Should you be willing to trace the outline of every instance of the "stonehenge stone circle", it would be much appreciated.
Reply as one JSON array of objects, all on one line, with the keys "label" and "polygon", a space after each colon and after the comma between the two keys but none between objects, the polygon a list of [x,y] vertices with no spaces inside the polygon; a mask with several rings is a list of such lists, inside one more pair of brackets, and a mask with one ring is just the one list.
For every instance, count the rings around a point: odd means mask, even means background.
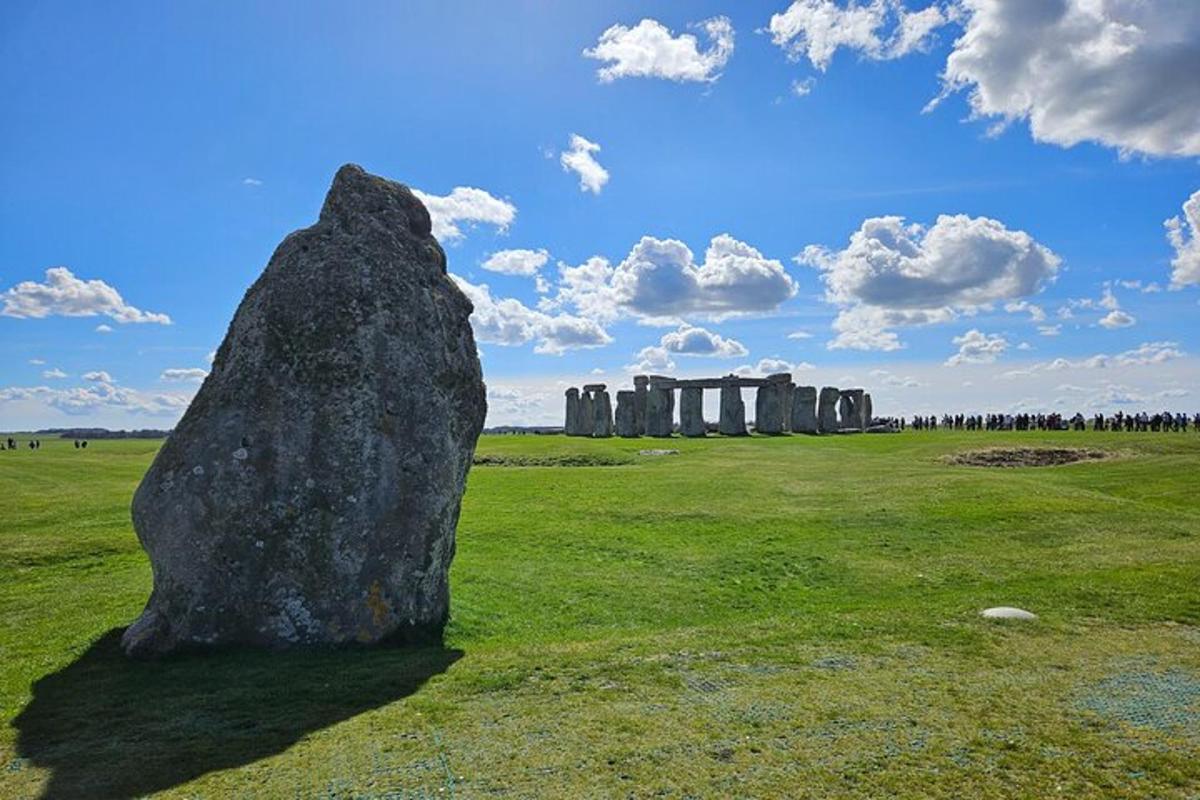
[{"label": "stonehenge stone circle", "polygon": [[578,416],[579,426],[577,435],[581,436],[590,437],[593,431],[595,415],[594,402],[591,393],[584,391],[580,393]]},{"label": "stonehenge stone circle", "polygon": [[863,405],[862,410],[863,428],[866,429],[872,426],[874,418],[871,395],[864,392],[862,401]]},{"label": "stonehenge stone circle", "polygon": [[696,387],[686,387],[681,390],[680,397],[680,431],[683,436],[690,437],[705,437],[707,432],[703,415],[703,389]]},{"label": "stonehenge stone circle", "polygon": [[741,396],[741,389],[739,385],[732,383],[725,383],[720,390],[720,413],[718,427],[719,432],[723,435],[732,436],[743,436],[748,434],[745,417],[745,406]]},{"label": "stonehenge stone circle", "polygon": [[140,483],[131,502],[134,528],[151,561],[155,585],[144,611],[122,636],[123,651],[132,656],[153,656],[188,647],[233,644],[273,647],[359,642],[439,640],[449,612],[448,572],[465,483],[486,410],[485,391],[469,318],[473,305],[447,275],[445,254],[431,232],[431,215],[407,187],[346,164],[337,172],[315,225],[286,236],[241,302],[215,357],[211,372]]},{"label": "stonehenge stone circle", "polygon": [[865,430],[864,415],[865,406],[863,398],[865,393],[863,389],[849,389],[840,391],[839,409],[840,419],[839,430]]},{"label": "stonehenge stone circle", "polygon": [[595,391],[593,403],[594,413],[594,423],[592,431],[593,436],[599,438],[607,438],[612,436],[613,430],[613,417],[609,393],[602,388]]},{"label": "stonehenge stone circle", "polygon": [[640,435],[637,429],[635,413],[635,401],[636,393],[632,390],[618,390],[617,395],[617,402],[615,414],[615,430],[617,436],[625,438],[635,438]]},{"label": "stonehenge stone circle", "polygon": [[809,386],[796,386],[793,392],[793,400],[791,412],[791,431],[797,433],[814,434],[819,432],[816,413],[817,391],[815,387]]},{"label": "stonehenge stone circle", "polygon": [[836,433],[839,429],[838,418],[837,414],[839,401],[841,396],[839,390],[834,387],[822,387],[818,397],[818,408],[817,412],[819,433]]},{"label": "stonehenge stone circle", "polygon": [[755,428],[758,433],[775,435],[783,432],[782,422],[783,414],[783,387],[787,385],[772,381],[759,387],[756,394],[755,423]]}]

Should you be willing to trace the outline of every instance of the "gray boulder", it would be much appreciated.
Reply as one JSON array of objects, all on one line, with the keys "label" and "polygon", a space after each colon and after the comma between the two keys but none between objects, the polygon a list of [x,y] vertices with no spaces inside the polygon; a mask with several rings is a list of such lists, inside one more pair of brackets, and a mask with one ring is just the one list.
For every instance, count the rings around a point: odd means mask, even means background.
[{"label": "gray boulder", "polygon": [[632,390],[618,390],[615,416],[615,427],[616,435],[625,438],[635,438],[640,435],[637,428],[635,402],[636,392]]},{"label": "gray boulder", "polygon": [[836,387],[823,387],[820,391],[818,399],[818,408],[817,413],[819,433],[835,433],[839,430],[838,413],[838,406],[841,394]]},{"label": "gray boulder", "polygon": [[731,436],[742,436],[747,435],[745,416],[745,406],[741,396],[741,390],[738,385],[731,383],[726,383],[721,387],[720,394],[719,431],[722,435]]},{"label": "gray boulder", "polygon": [[791,411],[791,431],[798,433],[814,434],[818,432],[816,407],[817,403],[817,391],[815,387],[809,386],[796,386],[793,392],[793,401]]},{"label": "gray boulder", "polygon": [[598,438],[610,438],[613,433],[613,416],[609,392],[602,388],[594,392],[593,409],[594,417],[592,435]]},{"label": "gray boulder", "polygon": [[128,655],[151,656],[190,646],[237,644],[275,646],[439,640],[449,612],[448,569],[455,550],[455,533],[465,481],[486,412],[485,390],[470,324],[471,303],[447,275],[445,253],[431,234],[430,214],[408,188],[347,165],[338,171],[316,224],[287,236],[242,301],[215,358],[212,371],[136,490],[132,505],[133,526],[153,565],[154,588],[144,612],[122,637]]},{"label": "gray boulder", "polygon": [[686,387],[680,391],[680,431],[683,436],[696,438],[706,436],[707,429],[703,416],[703,389],[698,387]]}]

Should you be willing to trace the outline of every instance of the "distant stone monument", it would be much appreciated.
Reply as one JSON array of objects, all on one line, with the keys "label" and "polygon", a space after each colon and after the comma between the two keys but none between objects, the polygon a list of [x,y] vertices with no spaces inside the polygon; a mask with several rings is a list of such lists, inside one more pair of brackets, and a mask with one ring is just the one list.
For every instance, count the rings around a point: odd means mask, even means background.
[{"label": "distant stone monument", "polygon": [[688,387],[682,389],[680,395],[680,431],[683,436],[697,438],[706,436],[707,432],[706,426],[703,416],[703,389],[698,387]]},{"label": "distant stone monument", "polygon": [[817,415],[818,421],[818,432],[823,434],[834,433],[839,430],[838,413],[838,406],[841,394],[836,387],[822,387],[819,394]]},{"label": "distant stone monument", "polygon": [[758,433],[776,435],[783,433],[783,421],[785,404],[784,395],[791,381],[789,373],[767,376],[767,382],[758,388],[756,395],[755,429]]},{"label": "distant stone monument", "polygon": [[618,390],[617,395],[617,402],[615,414],[615,430],[617,436],[625,438],[635,438],[640,435],[637,429],[635,413],[635,391],[629,390]]},{"label": "distant stone monument", "polygon": [[599,438],[608,438],[612,436],[613,430],[613,418],[610,397],[605,387],[602,385],[593,391],[593,406],[594,414],[592,436]]},{"label": "distant stone monument", "polygon": [[731,380],[723,381],[720,390],[720,411],[718,429],[722,435],[731,436],[743,436],[748,434],[745,418],[745,407],[741,395],[741,385]]},{"label": "distant stone monument", "polygon": [[819,432],[817,421],[817,391],[815,387],[809,386],[797,386],[793,391],[793,400],[791,412],[791,431],[797,433],[814,434]]},{"label": "distant stone monument", "polygon": [[430,214],[408,188],[347,165],[338,170],[316,224],[287,236],[242,301],[215,358],[212,371],[144,477],[131,503],[134,528],[153,565],[154,588],[144,612],[122,635],[127,654],[150,657],[186,647],[237,643],[269,647],[390,640],[439,640],[449,612],[448,578],[462,493],[486,410],[485,390],[471,328],[471,303],[447,275],[445,254],[431,233]]},{"label": "distant stone monument", "polygon": [[647,400],[646,423],[646,434],[652,437],[664,438],[671,436],[673,429],[673,390],[652,387],[648,389]]},{"label": "distant stone monument", "polygon": [[579,392],[578,388],[572,387],[566,390],[565,395],[565,411],[564,434],[571,436],[579,436]]}]

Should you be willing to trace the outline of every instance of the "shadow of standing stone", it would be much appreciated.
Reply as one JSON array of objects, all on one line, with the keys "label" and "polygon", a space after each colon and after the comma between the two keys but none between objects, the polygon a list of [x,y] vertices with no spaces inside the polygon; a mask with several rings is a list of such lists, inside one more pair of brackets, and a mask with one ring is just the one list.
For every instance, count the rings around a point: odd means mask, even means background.
[{"label": "shadow of standing stone", "polygon": [[37,681],[31,701],[14,721],[19,756],[52,772],[42,798],[132,798],[168,789],[216,770],[243,766],[286,750],[306,735],[415,694],[430,678],[446,671],[464,652],[440,647],[416,648],[387,647],[269,651],[240,648],[181,655],[150,662],[131,661],[122,655],[119,644],[121,630],[114,629],[99,639],[73,663]]}]

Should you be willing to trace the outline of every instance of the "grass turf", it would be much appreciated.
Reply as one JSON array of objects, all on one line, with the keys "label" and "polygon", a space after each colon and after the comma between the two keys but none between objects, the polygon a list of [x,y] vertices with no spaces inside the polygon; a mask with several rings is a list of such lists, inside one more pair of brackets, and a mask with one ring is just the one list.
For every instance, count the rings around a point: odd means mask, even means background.
[{"label": "grass turf", "polygon": [[[452,577],[452,616],[444,648],[265,653],[234,650],[137,664],[122,659],[115,641],[150,592],[151,572],[128,523],[128,499],[158,445],[143,441],[97,441],[77,452],[69,441],[45,440],[42,451],[0,452],[0,797],[277,797],[281,798],[664,797],[1198,797],[1200,781],[1200,435],[1183,434],[911,432],[894,436],[598,441],[545,437],[483,437],[466,493]],[[956,466],[944,457],[969,448],[1030,445],[1099,447],[1115,458],[1053,467],[997,469]],[[1017,605],[1040,614],[1033,623],[983,620],[980,608]],[[678,455],[639,456],[650,447],[678,448]]]}]

